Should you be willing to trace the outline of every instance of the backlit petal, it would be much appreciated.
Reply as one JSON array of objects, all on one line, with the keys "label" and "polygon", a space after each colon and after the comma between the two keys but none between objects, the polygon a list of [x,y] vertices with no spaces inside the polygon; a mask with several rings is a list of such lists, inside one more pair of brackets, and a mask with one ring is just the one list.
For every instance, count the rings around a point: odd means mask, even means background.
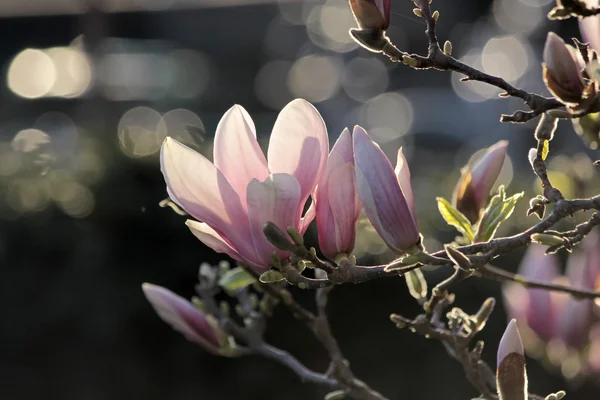
[{"label": "backlit petal", "polygon": [[257,141],[254,124],[250,116],[242,106],[235,105],[226,112],[218,124],[214,141],[214,164],[223,174],[240,197],[241,204],[245,205],[246,188],[248,183],[255,178],[261,181],[268,177],[269,172],[266,159]]}]

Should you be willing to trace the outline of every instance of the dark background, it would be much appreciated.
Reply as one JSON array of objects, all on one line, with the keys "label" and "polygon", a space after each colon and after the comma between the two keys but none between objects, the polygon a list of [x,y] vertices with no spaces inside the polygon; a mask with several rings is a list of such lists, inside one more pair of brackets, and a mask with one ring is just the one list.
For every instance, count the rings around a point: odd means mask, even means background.
[{"label": "dark background", "polygon": [[[278,109],[297,95],[307,97],[322,112],[333,142],[344,126],[365,125],[390,156],[403,144],[409,157],[421,226],[429,250],[455,237],[436,213],[435,195],[450,196],[460,168],[474,151],[508,138],[511,162],[500,181],[510,184],[509,193],[525,189],[527,199],[534,195],[535,180],[525,157],[533,143],[532,126],[501,125],[498,117],[520,106],[520,101],[498,99],[495,91],[476,101],[478,84],[456,84],[457,76],[437,71],[416,72],[346,43],[320,37],[319,29],[348,30],[347,13],[336,14],[314,29],[315,8],[323,1],[242,5],[223,1],[223,7],[198,0],[186,8],[172,7],[157,11],[106,12],[100,1],[83,13],[63,15],[60,6],[46,15],[10,15],[10,6],[0,21],[0,75],[7,77],[0,86],[0,398],[10,400],[47,399],[319,399],[325,394],[321,388],[302,384],[293,373],[271,361],[251,356],[234,360],[210,356],[162,323],[145,300],[139,285],[149,281],[190,297],[200,262],[218,263],[221,258],[192,237],[180,216],[157,204],[167,195],[155,152],[166,133],[187,141],[208,155],[218,119],[233,103],[243,104],[256,120],[260,139],[266,142]],[[356,375],[392,399],[467,399],[475,396],[458,363],[449,358],[440,344],[396,329],[387,316],[392,312],[415,316],[419,309],[408,295],[403,278],[389,278],[357,286],[345,285],[332,292],[329,309],[333,328]],[[542,0],[433,1],[441,13],[438,35],[453,42],[455,55],[478,63],[491,38],[509,38],[511,46],[488,50],[485,66],[511,74],[511,64],[524,66],[515,79],[517,86],[544,93],[540,62],[546,32],[553,29],[566,38],[578,35],[576,22],[550,23],[544,17],[551,5]],[[42,49],[70,45],[86,57],[94,75],[86,92],[73,98],[42,94],[28,100],[9,88],[10,65],[24,48]],[[567,197],[584,195],[599,187],[568,183],[590,174],[586,167],[571,167],[579,160],[596,156],[582,145],[569,124],[562,122],[555,140],[550,165]],[[322,371],[327,368],[327,356],[304,327],[279,307],[266,332],[269,341],[291,352],[310,367]],[[410,1],[394,1],[390,38],[405,51],[424,53],[427,45],[422,22],[413,15]],[[532,359],[528,363],[530,390],[542,394],[566,388],[570,399],[598,399],[597,388],[590,380],[567,385],[557,371],[548,372]],[[487,296],[500,296],[498,283],[472,279],[457,289],[457,305],[473,313]],[[486,341],[485,359],[495,366],[496,347],[507,320],[500,302],[481,338]],[[390,260],[380,246],[365,239],[356,246],[364,264]],[[161,68],[164,55],[178,49],[191,50],[199,62]],[[524,217],[525,199],[501,233],[510,234],[536,220]],[[161,116],[174,109],[189,110],[166,129],[156,128]],[[497,265],[515,271],[522,252],[502,258]],[[125,62],[103,74],[107,56],[123,54]],[[310,292],[294,292],[307,307],[313,307]],[[445,277],[449,271],[431,271],[427,275],[432,283]],[[130,109],[143,106],[136,119],[121,120]],[[346,2],[331,0],[325,6],[344,11]],[[140,62],[126,56],[143,53],[151,55]],[[341,81],[328,90],[320,91],[332,79]],[[295,61],[310,56],[304,68]],[[315,244],[314,226],[307,236]],[[192,135],[181,127],[195,125]],[[196,91],[185,92],[187,81]],[[275,61],[267,71],[260,68]],[[405,110],[396,115],[399,103]]]}]

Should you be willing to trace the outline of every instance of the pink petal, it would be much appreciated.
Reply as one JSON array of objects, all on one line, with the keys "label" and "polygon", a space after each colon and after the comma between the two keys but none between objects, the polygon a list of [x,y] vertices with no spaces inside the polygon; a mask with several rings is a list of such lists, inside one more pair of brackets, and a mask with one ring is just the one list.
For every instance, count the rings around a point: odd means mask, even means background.
[{"label": "pink petal", "polygon": [[328,182],[328,200],[333,216],[335,227],[335,244],[337,249],[337,253],[351,253],[354,247],[355,242],[356,224],[358,220],[360,212],[360,203],[357,196],[354,167],[352,164],[346,164],[332,171],[331,176]]},{"label": "pink petal", "polygon": [[322,175],[325,168],[329,147],[326,127],[318,111],[307,100],[297,99],[288,104],[280,113],[274,126],[269,145],[268,154],[268,163],[271,173],[285,173],[295,176],[301,186],[301,201],[303,205],[314,189]]},{"label": "pink petal", "polygon": [[399,183],[400,187],[405,198],[408,206],[415,221],[415,225],[417,222],[414,201],[414,197],[411,182],[411,176],[409,167],[406,159],[403,153],[402,148],[399,148],[397,156],[397,162],[395,170],[395,173]]},{"label": "pink petal", "polygon": [[407,204],[392,166],[390,162],[378,146],[373,142],[362,128],[358,126],[354,128],[353,137],[355,156],[355,168],[358,191],[365,213],[380,236],[391,249],[398,253],[402,253],[419,241],[419,235],[418,228]]},{"label": "pink petal", "polygon": [[[299,228],[302,209],[300,202],[301,189],[297,180],[294,176],[287,174],[272,174],[263,182],[253,179],[249,184],[247,190],[247,201],[248,215],[251,231],[251,237],[262,265],[266,268],[270,263],[270,256],[276,250],[267,240],[263,232],[263,226],[269,220],[285,232],[288,227]],[[283,259],[288,257],[288,253],[277,250],[278,255]]]},{"label": "pink petal", "polygon": [[207,224],[192,220],[187,220],[186,224],[194,235],[207,246],[214,250],[215,252],[226,254],[235,260],[243,262],[251,267],[261,269],[260,265],[256,264],[257,260],[253,259],[255,256],[254,252],[250,255],[246,255],[247,259],[239,253],[233,248],[213,229],[209,226]]},{"label": "pink petal", "polygon": [[223,175],[212,163],[203,156],[184,145],[168,137],[163,144],[161,151],[161,168],[167,184],[167,189],[170,197],[186,211],[195,218],[208,224],[225,240],[236,248],[240,252],[251,255],[253,251],[251,244],[247,245],[247,239],[249,235],[249,226],[247,220],[246,212],[240,202],[239,197]]},{"label": "pink petal", "polygon": [[208,351],[214,354],[218,354],[218,350],[221,345],[217,335],[204,314],[188,301],[165,288],[155,285],[144,283],[142,287],[145,296],[161,319],[173,328],[181,333],[189,340],[199,344]]},{"label": "pink petal", "polygon": [[268,177],[269,172],[266,159],[257,141],[254,124],[250,116],[242,106],[235,105],[226,112],[218,124],[214,141],[214,164],[223,174],[239,196],[241,203],[245,205],[246,188],[248,183],[255,178],[261,181]]}]

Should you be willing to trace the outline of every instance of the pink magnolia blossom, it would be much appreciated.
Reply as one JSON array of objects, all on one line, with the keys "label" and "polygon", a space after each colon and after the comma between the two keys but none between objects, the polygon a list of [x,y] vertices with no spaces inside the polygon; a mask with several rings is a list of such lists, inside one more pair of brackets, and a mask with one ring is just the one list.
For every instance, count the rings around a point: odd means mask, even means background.
[{"label": "pink magnolia blossom", "polygon": [[411,185],[409,168],[401,148],[398,152],[396,170],[378,145],[374,143],[363,128],[356,126],[353,132],[353,138],[355,157],[355,172],[359,196],[366,215],[379,235],[390,249],[400,255],[420,241],[419,230],[415,212],[413,194]]},{"label": "pink magnolia blossom", "polygon": [[579,61],[575,48],[567,44],[558,36],[554,32],[549,32],[547,38],[544,49],[544,80],[547,87],[554,96],[564,103],[571,104],[578,104],[582,99],[585,87],[585,84],[581,70],[582,66]]},{"label": "pink magnolia blossom", "polygon": [[216,320],[209,315],[203,313],[188,301],[165,288],[155,285],[144,283],[142,287],[144,294],[160,318],[174,329],[181,333],[189,340],[200,345],[209,352],[216,355],[221,354],[221,348],[227,345],[228,341],[228,337],[220,328]]},{"label": "pink magnolia blossom", "polygon": [[360,202],[358,197],[355,178],[354,155],[352,140],[349,130],[345,128],[331,150],[325,172],[318,186],[315,197],[316,205],[316,217],[320,249],[326,257],[333,260],[340,253],[351,254],[355,243],[356,225],[360,212]]},{"label": "pink magnolia blossom", "polygon": [[456,208],[468,218],[472,223],[476,223],[479,218],[480,211],[486,207],[487,202],[490,192],[500,173],[506,156],[507,141],[501,141],[488,148],[482,156],[474,161],[470,161],[463,170],[461,176],[455,188],[453,196],[453,202]]},{"label": "pink magnolia blossom", "polygon": [[389,27],[391,18],[391,0],[350,0],[350,4],[356,20],[361,29],[381,30],[385,30]]},{"label": "pink magnolia blossom", "polygon": [[226,112],[218,125],[214,141],[214,163],[195,151],[170,138],[166,139],[161,150],[161,168],[167,184],[167,190],[171,199],[199,221],[188,220],[187,225],[202,242],[217,252],[226,253],[234,259],[245,263],[259,272],[267,270],[273,252],[283,259],[289,256],[287,252],[276,250],[267,240],[263,233],[263,226],[269,220],[285,231],[289,227],[293,227],[304,233],[316,213],[312,206],[301,219],[304,205],[320,180],[326,165],[328,149],[328,138],[325,125],[318,111],[305,100],[297,99],[288,104],[280,113],[273,129],[266,159],[257,142],[254,123],[243,107],[236,105]]}]

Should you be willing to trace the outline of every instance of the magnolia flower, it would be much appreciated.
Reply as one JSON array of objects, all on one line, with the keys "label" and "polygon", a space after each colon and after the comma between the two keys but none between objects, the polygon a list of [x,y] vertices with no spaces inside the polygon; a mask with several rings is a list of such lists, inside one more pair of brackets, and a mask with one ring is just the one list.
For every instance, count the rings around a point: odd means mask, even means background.
[{"label": "magnolia flower", "polygon": [[263,154],[257,141],[254,123],[243,107],[236,105],[226,112],[218,125],[214,141],[214,164],[202,155],[170,138],[166,139],[161,150],[161,168],[167,184],[167,190],[171,199],[199,221],[188,220],[187,225],[202,242],[217,252],[226,253],[234,259],[245,263],[259,272],[267,270],[273,251],[284,260],[290,254],[274,248],[263,235],[263,226],[269,220],[284,231],[290,226],[304,233],[315,215],[314,207],[310,208],[302,219],[301,215],[305,204],[325,170],[328,150],[328,139],[325,125],[318,111],[307,101],[299,99],[291,102],[279,114],[271,136],[267,158]]},{"label": "magnolia flower", "polygon": [[581,70],[584,66],[580,64],[576,51],[572,46],[568,45],[558,36],[554,32],[549,32],[547,38],[544,49],[543,58],[544,58],[543,71],[544,80],[547,87],[554,96],[563,103],[572,104],[579,104],[583,98],[585,88],[585,84]]},{"label": "magnolia flower", "polygon": [[468,218],[470,222],[474,224],[478,221],[481,210],[486,207],[488,196],[501,171],[505,159],[506,149],[508,145],[508,141],[501,141],[488,148],[482,156],[474,161],[473,158],[462,170],[461,176],[455,187],[453,195],[453,203],[456,208]]},{"label": "magnolia flower", "polygon": [[356,226],[360,213],[360,204],[356,187],[354,161],[354,153],[351,135],[348,129],[344,130],[334,145],[330,153],[325,171],[317,189],[315,197],[316,207],[316,217],[320,249],[326,257],[333,260],[340,253],[348,254],[352,252],[355,242]]},{"label": "magnolia flower", "polygon": [[384,31],[390,26],[391,4],[391,0],[350,0],[350,5],[356,20],[361,29]]},{"label": "magnolia flower", "polygon": [[359,196],[366,215],[379,235],[390,249],[399,254],[403,253],[420,241],[419,230],[415,212],[413,194],[411,185],[409,168],[401,148],[398,152],[396,170],[378,145],[373,142],[363,128],[356,126],[353,132],[353,139],[355,158],[355,172]]},{"label": "magnolia flower", "polygon": [[509,323],[499,344],[497,356],[497,387],[500,400],[527,400],[527,379],[523,345],[517,325],[513,318]]},{"label": "magnolia flower", "polygon": [[188,301],[165,288],[155,285],[144,283],[142,287],[144,294],[160,318],[174,329],[180,332],[189,340],[200,345],[209,352],[216,355],[228,355],[227,349],[231,349],[228,336],[220,327],[217,321],[210,315],[202,312]]}]

